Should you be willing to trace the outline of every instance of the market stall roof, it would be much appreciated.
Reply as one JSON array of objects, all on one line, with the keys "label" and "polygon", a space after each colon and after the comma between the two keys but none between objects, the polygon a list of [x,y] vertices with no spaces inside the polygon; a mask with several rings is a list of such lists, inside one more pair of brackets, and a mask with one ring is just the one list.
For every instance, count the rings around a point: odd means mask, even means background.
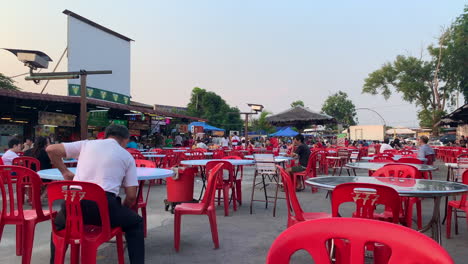
[{"label": "market stall roof", "polygon": [[445,125],[457,126],[460,124],[464,124],[468,123],[468,104],[465,104],[451,113],[443,117],[436,125],[440,126]]},{"label": "market stall roof", "polygon": [[295,131],[289,127],[287,127],[274,133],[269,135],[271,137],[293,137],[299,134],[299,133]]},{"label": "market stall roof", "polygon": [[406,128],[397,127],[393,128],[386,130],[386,134],[388,135],[395,134],[415,134],[416,132],[412,130],[407,128]]},{"label": "market stall roof", "polygon": [[226,131],[223,129],[219,128],[209,125],[204,122],[191,122],[188,127],[190,131],[193,125],[194,126],[202,126],[205,131]]},{"label": "market stall roof", "polygon": [[[80,97],[45,94],[26,92],[10,90],[0,89],[0,97],[5,97],[16,98],[26,100],[44,101],[57,102],[69,103],[74,104],[80,104]],[[204,121],[204,119],[189,116],[185,115],[166,112],[155,110],[148,108],[142,107],[116,103],[100,100],[92,98],[87,98],[88,104],[98,106],[114,109],[133,111],[136,111],[149,114],[154,114],[167,117],[183,118],[200,121],[200,120]]]},{"label": "market stall roof", "polygon": [[296,106],[280,113],[266,117],[267,121],[275,125],[284,126],[293,126],[301,129],[310,125],[316,124],[319,125],[334,123],[336,123],[336,119],[328,115],[315,112],[305,107],[300,106]]}]

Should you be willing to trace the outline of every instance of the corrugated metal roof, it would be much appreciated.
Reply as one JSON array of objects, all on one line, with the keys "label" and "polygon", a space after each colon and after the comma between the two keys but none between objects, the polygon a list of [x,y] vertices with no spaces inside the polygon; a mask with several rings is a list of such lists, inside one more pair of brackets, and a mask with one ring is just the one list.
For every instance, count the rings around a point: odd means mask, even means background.
[{"label": "corrugated metal roof", "polygon": [[[59,102],[79,104],[80,102],[80,97],[70,96],[66,96],[47,94],[43,94],[27,92],[0,89],[0,96],[16,98],[27,100],[35,100],[55,102]],[[185,119],[208,121],[203,119],[195,117],[167,112],[154,110],[147,108],[116,103],[105,101],[100,100],[92,98],[87,98],[88,105],[89,104],[115,109],[133,111],[137,111],[150,114],[155,114],[163,116],[181,118],[187,118]]]}]

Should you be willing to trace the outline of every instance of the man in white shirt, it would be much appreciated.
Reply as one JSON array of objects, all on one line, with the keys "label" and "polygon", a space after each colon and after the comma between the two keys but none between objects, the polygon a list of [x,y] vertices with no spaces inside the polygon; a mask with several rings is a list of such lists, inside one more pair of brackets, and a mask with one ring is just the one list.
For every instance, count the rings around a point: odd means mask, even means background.
[{"label": "man in white shirt", "polygon": [[2,157],[1,156],[4,165],[12,165],[12,160],[18,157],[19,157],[18,152],[21,152],[21,147],[22,147],[20,142],[17,138],[13,138],[8,142],[8,146],[9,148]]},{"label": "man in white shirt", "polygon": [[182,143],[183,139],[181,135],[179,133],[176,137],[175,135],[174,143],[175,147],[182,147]]},{"label": "man in white shirt", "polygon": [[385,137],[384,142],[380,147],[380,149],[379,153],[384,153],[385,150],[390,150],[394,149],[389,145],[389,140],[390,139],[386,138]]},{"label": "man in white shirt", "polygon": [[234,147],[239,145],[240,143],[240,139],[237,135],[237,132],[234,132],[234,136],[231,139],[231,145]]},{"label": "man in white shirt", "polygon": [[224,136],[221,141],[221,146],[224,147],[228,147],[229,145],[229,141],[227,136]]},{"label": "man in white shirt", "polygon": [[208,149],[208,147],[204,142],[199,139],[197,140],[197,144],[196,146],[197,148]]},{"label": "man in white shirt", "polygon": [[[126,127],[119,125],[111,125],[105,129],[105,139],[101,140],[88,140],[69,143],[57,144],[47,147],[47,152],[52,162],[61,172],[65,180],[69,180],[89,182],[97,184],[103,188],[106,193],[108,202],[110,221],[112,227],[121,227],[125,233],[130,261],[133,264],[138,263],[144,263],[144,238],[143,221],[141,217],[131,209],[135,204],[137,197],[138,180],[136,170],[135,161],[128,151],[124,149],[129,140],[129,132]],[[82,204],[83,212],[86,212],[84,219],[85,223],[91,223],[95,224],[100,222],[99,214],[94,203]],[[63,158],[72,158],[79,159],[75,175],[67,168],[63,162]],[[62,209],[58,214],[55,224],[59,230],[65,228],[65,209],[62,204]],[[122,184],[124,188],[126,196],[122,204],[119,193]],[[51,240],[51,263],[53,263],[55,248]]]}]

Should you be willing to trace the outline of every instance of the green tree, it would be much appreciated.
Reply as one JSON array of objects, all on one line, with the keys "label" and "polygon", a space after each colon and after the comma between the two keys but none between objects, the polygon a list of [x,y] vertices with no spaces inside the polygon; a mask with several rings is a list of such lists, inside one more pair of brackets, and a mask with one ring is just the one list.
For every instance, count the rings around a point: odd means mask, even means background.
[{"label": "green tree", "polygon": [[301,106],[304,107],[304,102],[301,100],[297,100],[291,103],[291,107]]},{"label": "green tree", "polygon": [[204,89],[198,87],[194,87],[192,91],[190,100],[187,106],[187,114],[209,120],[210,124],[219,127],[229,130],[240,130],[242,127],[242,121],[240,117],[240,112],[238,108],[229,106],[220,96],[213,92],[207,91]]},{"label": "green tree", "polygon": [[348,100],[348,96],[345,92],[339,91],[338,92],[328,97],[325,101],[322,107],[322,112],[326,114],[334,117],[337,121],[341,123],[346,127],[356,124],[356,111],[354,103],[349,99]]},{"label": "green tree", "polygon": [[0,89],[13,90],[19,90],[19,88],[18,87],[14,85],[14,83],[12,79],[6,76],[1,73],[0,74]]},{"label": "green tree", "polygon": [[438,58],[438,65],[440,69],[438,73],[440,79],[441,79],[449,91],[460,91],[464,96],[465,102],[468,102],[468,5],[464,8],[464,13],[460,15],[448,29],[443,32],[439,46],[435,47],[432,45],[428,48],[431,55]]},{"label": "green tree", "polygon": [[275,132],[275,128],[268,122],[267,123],[266,117],[272,113],[268,111],[264,111],[259,114],[258,118],[253,118],[250,124],[251,127],[250,130],[255,131],[259,131],[263,130],[264,131],[268,134],[274,133]]},{"label": "green tree", "polygon": [[430,59],[426,61],[416,57],[399,55],[393,63],[386,63],[379,69],[369,74],[365,81],[362,92],[375,95],[381,93],[387,100],[394,90],[402,95],[403,100],[414,104],[420,109],[417,114],[421,127],[432,127],[434,132],[437,133],[437,129],[435,125],[446,112],[447,106],[454,104],[456,98],[455,93],[459,91],[465,94],[465,102],[468,98],[468,6],[463,13],[448,29],[443,31],[436,46],[432,45],[428,47]]}]

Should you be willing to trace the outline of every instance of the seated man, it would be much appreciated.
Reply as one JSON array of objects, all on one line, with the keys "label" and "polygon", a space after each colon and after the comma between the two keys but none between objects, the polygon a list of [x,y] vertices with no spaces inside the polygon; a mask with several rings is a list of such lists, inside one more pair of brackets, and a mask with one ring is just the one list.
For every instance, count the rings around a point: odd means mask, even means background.
[{"label": "seated man", "polygon": [[427,144],[429,140],[427,136],[421,136],[418,140],[419,147],[418,150],[418,156],[416,156],[420,159],[426,158],[426,156],[435,154],[434,150],[428,145]]},{"label": "seated man", "polygon": [[[108,202],[110,222],[112,227],[121,227],[125,233],[130,261],[132,264],[139,263],[144,263],[144,236],[143,221],[141,217],[130,208],[136,203],[138,183],[135,161],[128,151],[124,149],[129,140],[129,132],[126,127],[119,125],[109,125],[105,131],[105,139],[101,140],[89,140],[67,143],[51,145],[47,147],[47,152],[52,162],[61,172],[65,180],[71,180],[89,182],[95,183],[102,187],[106,193]],[[84,219],[85,223],[96,223],[99,219],[99,213],[94,203],[83,205]],[[75,175],[67,168],[63,162],[62,158],[72,158],[79,159]],[[66,224],[64,208],[63,206],[58,214],[55,223],[58,229],[64,229]],[[126,196],[122,204],[119,193],[122,184],[124,188]],[[54,263],[55,247],[51,240],[51,263]]]},{"label": "seated man", "polygon": [[8,146],[9,148],[2,157],[1,156],[4,165],[12,165],[12,160],[20,156],[16,153],[21,152],[21,150],[22,146],[20,142],[17,138],[13,138],[8,142]]},{"label": "seated man", "polygon": [[[293,142],[296,147],[295,151],[288,156],[299,158],[299,164],[296,166],[287,169],[287,171],[291,173],[300,172],[306,170],[311,152],[309,148],[304,142],[304,136],[300,134],[299,134],[294,137]],[[298,190],[303,190],[306,186],[302,186],[302,182],[298,180],[296,188]]]},{"label": "seated man", "polygon": [[393,150],[393,148],[389,143],[389,138],[385,138],[383,143],[380,147],[379,153],[384,153],[385,150]]}]

